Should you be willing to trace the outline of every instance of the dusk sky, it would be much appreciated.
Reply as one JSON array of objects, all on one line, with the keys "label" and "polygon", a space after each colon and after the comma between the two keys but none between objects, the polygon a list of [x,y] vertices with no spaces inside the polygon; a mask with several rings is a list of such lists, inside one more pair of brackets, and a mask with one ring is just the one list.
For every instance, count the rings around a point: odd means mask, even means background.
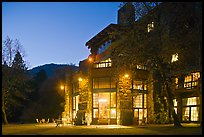
[{"label": "dusk sky", "polygon": [[78,66],[79,62],[87,58],[90,53],[89,49],[85,45],[85,43],[107,26],[112,23],[117,24],[117,12],[119,8],[120,2],[2,2],[2,40],[5,40],[6,36],[8,36],[12,39],[19,39],[25,52],[25,56],[24,59],[28,65],[28,69],[38,66],[51,63],[60,64],[68,64],[72,63]]}]

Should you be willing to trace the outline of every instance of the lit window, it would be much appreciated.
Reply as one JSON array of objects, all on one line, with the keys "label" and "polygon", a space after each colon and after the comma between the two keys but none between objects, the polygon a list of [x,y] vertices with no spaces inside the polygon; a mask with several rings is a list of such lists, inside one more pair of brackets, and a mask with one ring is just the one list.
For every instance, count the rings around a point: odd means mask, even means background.
[{"label": "lit window", "polygon": [[143,85],[142,81],[133,81],[133,89],[143,90]]},{"label": "lit window", "polygon": [[139,94],[135,97],[133,97],[133,107],[142,108],[142,98],[143,100],[142,94]]},{"label": "lit window", "polygon": [[194,105],[199,105],[200,103],[200,98],[198,97],[192,97],[190,98],[183,98],[182,100],[183,106]]},{"label": "lit window", "polygon": [[172,55],[172,59],[171,62],[175,62],[178,61],[178,53]]},{"label": "lit window", "polygon": [[187,105],[197,105],[197,100],[196,102],[197,98],[198,97],[190,97],[192,98],[188,98],[187,103]]},{"label": "lit window", "polygon": [[191,107],[191,121],[198,121],[199,119],[199,107]]},{"label": "lit window", "polygon": [[116,107],[116,92],[112,92],[111,95],[111,107]]},{"label": "lit window", "polygon": [[137,69],[141,69],[146,70],[146,66],[144,65],[137,65],[137,67],[136,65]]},{"label": "lit window", "polygon": [[182,101],[183,108],[181,109],[183,109],[183,113],[182,117],[183,121],[198,121],[199,119],[199,112],[200,98],[198,97],[193,97],[189,98],[183,98]]},{"label": "lit window", "polygon": [[177,102],[176,99],[173,99],[174,106],[177,106]]},{"label": "lit window", "polygon": [[116,118],[116,109],[111,109],[110,118]]},{"label": "lit window", "polygon": [[146,108],[147,104],[147,94],[144,94],[144,108]]},{"label": "lit window", "polygon": [[152,22],[148,24],[147,27],[147,31],[149,32],[153,30],[154,26],[154,22]]},{"label": "lit window", "polygon": [[176,89],[178,89],[178,78],[175,78]]},{"label": "lit window", "polygon": [[98,107],[98,93],[93,93],[93,107],[96,108]]},{"label": "lit window", "polygon": [[182,116],[183,118],[182,117],[183,121],[189,121],[189,112],[190,108],[188,107],[184,107],[183,110],[183,114]]},{"label": "lit window", "polygon": [[197,81],[200,77],[200,73],[198,72],[194,73],[192,73],[193,77],[192,81]]},{"label": "lit window", "polygon": [[93,109],[93,118],[98,118],[98,109]]},{"label": "lit window", "polygon": [[184,82],[190,82],[191,80],[191,74],[190,76],[186,76]]},{"label": "lit window", "polygon": [[76,109],[76,97],[73,97],[73,109]]},{"label": "lit window", "polygon": [[111,65],[111,59],[109,58],[107,59],[102,61],[98,63],[94,64],[94,68],[100,68],[111,67],[112,63]]}]

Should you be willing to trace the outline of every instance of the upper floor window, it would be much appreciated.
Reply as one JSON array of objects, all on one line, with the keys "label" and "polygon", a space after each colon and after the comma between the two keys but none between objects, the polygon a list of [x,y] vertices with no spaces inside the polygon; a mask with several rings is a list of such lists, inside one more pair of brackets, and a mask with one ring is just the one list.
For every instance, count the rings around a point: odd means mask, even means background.
[{"label": "upper floor window", "polygon": [[133,96],[133,107],[136,108],[146,108],[147,104],[147,94],[140,93],[136,96]]},{"label": "upper floor window", "polygon": [[138,65],[136,66],[138,70],[139,69],[147,70],[146,66],[144,65]]},{"label": "upper floor window", "polygon": [[178,60],[178,53],[174,54],[172,56],[171,62],[179,61]]},{"label": "upper floor window", "polygon": [[105,51],[111,43],[111,40],[106,41],[104,44],[103,43],[100,47],[99,49],[98,47],[98,51],[97,54],[99,54]]},{"label": "upper floor window", "polygon": [[154,28],[154,22],[152,22],[148,24],[147,27],[147,31],[149,32],[153,30]]},{"label": "upper floor window", "polygon": [[191,73],[191,75],[186,76],[184,80],[184,88],[190,89],[194,87],[198,86],[198,80],[200,77],[200,73],[198,72],[193,72],[195,73]]},{"label": "upper floor window", "polygon": [[176,89],[178,89],[178,85],[179,87],[178,83],[179,84],[178,82],[178,78],[175,78]]},{"label": "upper floor window", "polygon": [[116,86],[116,84],[113,78],[109,77],[104,77],[102,78],[93,78],[93,89],[104,88],[115,88]]},{"label": "upper floor window", "polygon": [[111,59],[109,58],[105,60],[98,63],[95,63],[93,67],[96,68],[100,68],[111,67],[112,63],[111,65]]},{"label": "upper floor window", "polygon": [[147,84],[145,82],[141,81],[135,81],[134,79],[133,84],[133,89],[142,90],[147,90]]}]

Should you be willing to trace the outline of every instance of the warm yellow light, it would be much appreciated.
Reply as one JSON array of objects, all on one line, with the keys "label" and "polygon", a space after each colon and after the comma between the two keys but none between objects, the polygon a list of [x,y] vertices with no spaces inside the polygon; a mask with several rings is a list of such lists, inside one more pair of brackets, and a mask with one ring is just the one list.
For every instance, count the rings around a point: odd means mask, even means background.
[{"label": "warm yellow light", "polygon": [[114,110],[113,108],[111,111],[111,114],[115,114],[116,112],[115,108]]},{"label": "warm yellow light", "polygon": [[78,81],[82,81],[82,78],[78,78]]},{"label": "warm yellow light", "polygon": [[178,61],[178,53],[172,55],[172,59],[171,62],[175,62]]},{"label": "warm yellow light", "polygon": [[125,74],[125,78],[128,78],[130,76],[127,74]]},{"label": "warm yellow light", "polygon": [[92,62],[92,58],[90,57],[88,58],[89,62]]},{"label": "warm yellow light", "polygon": [[63,89],[64,91],[64,86],[63,85],[60,87],[62,91]]},{"label": "warm yellow light", "polygon": [[102,98],[98,100],[98,102],[103,103],[107,102],[107,99],[104,99]]}]

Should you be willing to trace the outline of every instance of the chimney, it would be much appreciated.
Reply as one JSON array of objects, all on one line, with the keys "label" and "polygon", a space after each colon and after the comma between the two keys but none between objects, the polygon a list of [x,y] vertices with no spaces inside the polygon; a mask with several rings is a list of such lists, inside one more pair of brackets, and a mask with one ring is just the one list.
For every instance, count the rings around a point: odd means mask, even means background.
[{"label": "chimney", "polygon": [[118,10],[118,19],[117,24],[128,25],[132,24],[135,20],[135,10],[133,5],[132,2],[127,2],[125,5]]}]

